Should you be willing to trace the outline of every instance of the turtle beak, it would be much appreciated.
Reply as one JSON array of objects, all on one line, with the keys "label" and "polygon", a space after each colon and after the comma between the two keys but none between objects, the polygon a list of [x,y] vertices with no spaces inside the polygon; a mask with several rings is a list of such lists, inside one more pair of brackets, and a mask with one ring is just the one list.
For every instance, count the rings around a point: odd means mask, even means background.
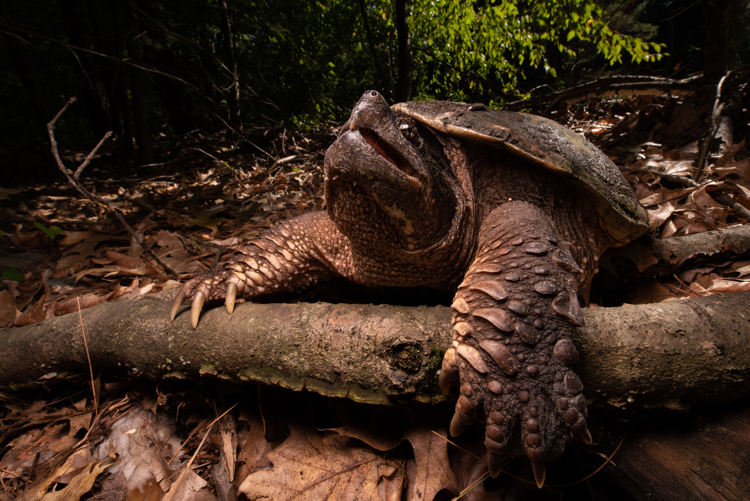
[{"label": "turtle beak", "polygon": [[392,115],[390,108],[384,98],[376,90],[371,90],[365,92],[360,98],[352,111],[350,118],[347,123],[349,130],[358,130],[362,127],[363,123],[367,123],[374,120],[381,121],[388,118]]}]

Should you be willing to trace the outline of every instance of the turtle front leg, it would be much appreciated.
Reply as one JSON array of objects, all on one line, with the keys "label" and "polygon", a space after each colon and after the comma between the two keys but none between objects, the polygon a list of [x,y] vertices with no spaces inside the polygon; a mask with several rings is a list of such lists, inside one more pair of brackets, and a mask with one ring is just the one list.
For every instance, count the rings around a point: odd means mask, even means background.
[{"label": "turtle front leg", "polygon": [[191,325],[196,328],[205,301],[224,299],[228,312],[232,314],[237,296],[251,298],[278,292],[304,289],[337,274],[347,277],[351,276],[353,269],[349,241],[338,231],[326,212],[315,212],[278,223],[265,232],[256,240],[249,242],[239,250],[232,260],[216,270],[195,278],[185,283],[173,302],[170,318],[173,322],[184,300],[192,298],[191,315]]},{"label": "turtle front leg", "polygon": [[477,255],[458,290],[453,305],[454,344],[444,358],[440,379],[441,388],[446,393],[455,377],[460,377],[460,394],[450,428],[452,436],[460,434],[466,426],[483,420],[486,424],[485,444],[488,451],[488,467],[493,477],[498,476],[503,458],[523,454],[530,458],[538,487],[544,485],[545,460],[558,458],[574,434],[590,444],[591,438],[586,425],[587,412],[582,383],[569,367],[578,361],[578,354],[570,338],[574,327],[583,325],[583,318],[577,297],[578,281],[582,272],[570,253],[560,245],[559,238],[547,215],[534,206],[524,202],[509,202],[494,210],[482,224]]}]

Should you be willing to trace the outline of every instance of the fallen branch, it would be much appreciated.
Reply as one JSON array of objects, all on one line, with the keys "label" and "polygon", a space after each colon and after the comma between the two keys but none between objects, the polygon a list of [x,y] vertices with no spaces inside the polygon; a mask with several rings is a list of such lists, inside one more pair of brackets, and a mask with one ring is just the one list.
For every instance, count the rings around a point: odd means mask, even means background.
[{"label": "fallen branch", "polygon": [[708,133],[704,139],[695,168],[694,176],[699,184],[706,178],[709,173],[706,162],[710,147],[719,129],[721,121],[721,115],[725,105],[721,102],[722,94],[722,89],[725,81],[731,73],[731,71],[720,79],[716,89],[716,95],[711,117],[711,121]]},{"label": "fallen branch", "polygon": [[639,273],[658,276],[671,275],[677,272],[686,263],[698,263],[709,259],[713,261],[731,259],[750,254],[750,224],[747,224],[723,229],[664,239],[657,239],[648,235],[643,236],[623,247],[609,249],[601,258],[604,267],[613,256],[621,256],[632,262],[637,266]]},{"label": "fallen branch", "polygon": [[171,266],[161,260],[157,254],[146,244],[144,239],[129,225],[120,212],[109,202],[91,192],[82,186],[80,182],[80,176],[83,171],[88,165],[96,153],[108,138],[112,135],[112,131],[107,132],[100,141],[91,151],[73,174],[66,168],[59,154],[58,147],[54,132],[57,121],[67,109],[71,105],[76,101],[76,97],[72,97],[47,125],[48,134],[50,139],[52,153],[59,168],[67,178],[69,183],[78,191],[87,198],[103,206],[111,213],[112,213],[128,232],[135,241],[150,255],[159,266],[174,277],[178,277],[178,275]]},{"label": "fallen branch", "polygon": [[625,96],[632,95],[648,95],[661,94],[667,92],[672,95],[684,95],[693,91],[702,79],[701,75],[679,80],[647,76],[617,76],[600,78],[596,80],[544,95],[537,96],[527,99],[508,103],[504,106],[504,110],[519,110],[536,106],[546,105],[546,110],[563,101],[568,104],[592,98],[599,98],[611,95]]},{"label": "fallen branch", "polygon": [[[167,293],[107,303],[82,312],[93,369],[107,374],[164,379],[224,380],[239,383],[263,383],[377,404],[403,400],[434,402],[444,399],[438,388],[436,375],[444,349],[450,345],[450,308],[324,304],[240,304],[231,316],[221,306],[205,312],[196,331],[192,329],[185,310],[173,324],[167,320],[171,304]],[[750,395],[750,329],[750,291],[649,305],[585,309],[586,327],[577,331],[575,341],[581,351],[581,363],[576,368],[594,405],[657,406],[704,402],[724,402]],[[87,363],[77,315],[66,315],[29,326],[3,331],[0,342],[4,363],[0,365],[0,387],[18,389],[35,380],[62,377],[64,372],[87,370]]]}]

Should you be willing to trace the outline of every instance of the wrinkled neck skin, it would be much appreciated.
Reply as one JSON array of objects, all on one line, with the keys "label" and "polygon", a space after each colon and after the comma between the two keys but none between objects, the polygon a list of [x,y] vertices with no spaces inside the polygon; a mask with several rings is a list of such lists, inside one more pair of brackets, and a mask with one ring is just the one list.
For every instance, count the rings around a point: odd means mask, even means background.
[{"label": "wrinkled neck skin", "polygon": [[327,151],[325,161],[325,189],[328,211],[338,230],[350,240],[356,276],[350,277],[363,284],[377,286],[395,285],[406,286],[423,285],[448,289],[458,283],[471,258],[473,243],[473,206],[467,198],[461,182],[452,170],[442,144],[425,126],[419,126],[418,140],[408,140],[399,128],[404,126],[392,112],[383,98],[375,92],[367,92],[359,101],[337,139]]}]

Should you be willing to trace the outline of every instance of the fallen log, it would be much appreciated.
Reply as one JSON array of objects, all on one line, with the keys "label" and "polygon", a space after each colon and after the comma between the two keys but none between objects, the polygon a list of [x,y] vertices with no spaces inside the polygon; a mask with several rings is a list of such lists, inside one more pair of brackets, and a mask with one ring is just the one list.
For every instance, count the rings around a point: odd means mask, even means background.
[{"label": "fallen log", "polygon": [[686,95],[693,92],[701,83],[703,79],[702,75],[695,76],[677,80],[673,79],[649,76],[633,75],[620,75],[600,78],[561,90],[542,95],[537,95],[527,99],[506,103],[504,110],[517,111],[532,107],[545,105],[545,109],[549,109],[561,102],[568,104],[594,98],[613,96],[659,95],[663,94],[678,95]]},{"label": "fallen log", "polygon": [[[451,343],[449,307],[418,307],[309,303],[281,304],[240,304],[231,316],[220,306],[205,312],[196,331],[190,327],[187,308],[171,324],[168,319],[172,292],[107,303],[81,312],[93,371],[130,377],[227,380],[237,383],[262,383],[376,404],[406,401],[436,402],[444,399],[436,382],[443,352]],[[624,407],[674,407],[703,402],[727,402],[750,394],[750,291],[648,305],[585,309],[586,327],[577,330],[574,340],[582,356],[577,369],[592,405]],[[89,370],[78,314],[69,314],[24,327],[0,331],[0,387],[17,390],[33,381],[62,377],[65,372]]]},{"label": "fallen log", "polygon": [[750,225],[746,224],[733,227],[682,236],[673,237],[661,240],[648,235],[643,236],[622,247],[608,249],[602,256],[601,260],[607,267],[611,258],[615,256],[621,256],[634,263],[637,267],[639,273],[652,276],[672,275],[687,267],[708,261],[716,262],[722,260],[736,259],[740,256],[747,256],[750,252]]}]

